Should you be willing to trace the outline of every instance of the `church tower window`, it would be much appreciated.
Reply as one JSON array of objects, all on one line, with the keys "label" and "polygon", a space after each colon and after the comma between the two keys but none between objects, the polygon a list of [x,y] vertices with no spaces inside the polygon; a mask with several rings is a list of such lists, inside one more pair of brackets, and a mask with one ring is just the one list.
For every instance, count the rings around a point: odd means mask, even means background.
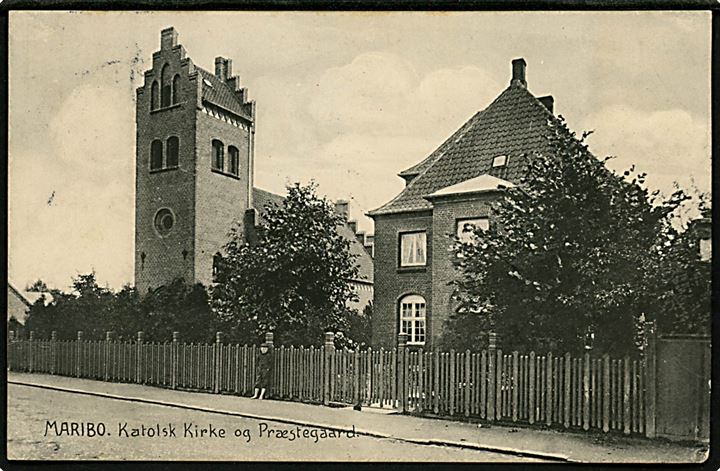
[{"label": "church tower window", "polygon": [[151,146],[150,170],[160,170],[163,166],[163,148],[161,140],[153,140]]},{"label": "church tower window", "polygon": [[212,169],[223,171],[224,167],[224,146],[222,142],[216,139],[212,141]]},{"label": "church tower window", "polygon": [[239,152],[236,146],[229,146],[228,150],[229,158],[229,167],[228,172],[233,175],[237,176],[239,173]]},{"label": "church tower window", "polygon": [[158,108],[158,102],[159,86],[157,81],[153,81],[151,88],[151,110],[154,110]]},{"label": "church tower window", "polygon": [[167,145],[166,149],[167,155],[167,161],[166,165],[168,168],[177,167],[179,160],[179,140],[177,136],[172,136],[167,139]]},{"label": "church tower window", "polygon": [[171,97],[171,86],[169,74],[169,65],[165,64],[162,69],[161,74],[161,106],[166,107],[170,105]]},{"label": "church tower window", "polygon": [[172,88],[172,103],[175,104],[179,103],[179,99],[180,95],[179,91],[180,85],[180,77],[179,75],[175,75],[173,79]]}]

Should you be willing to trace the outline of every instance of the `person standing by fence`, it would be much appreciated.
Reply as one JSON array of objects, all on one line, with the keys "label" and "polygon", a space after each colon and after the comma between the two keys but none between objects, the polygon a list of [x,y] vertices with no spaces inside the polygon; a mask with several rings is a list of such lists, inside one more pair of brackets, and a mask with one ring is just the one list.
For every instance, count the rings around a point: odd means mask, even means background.
[{"label": "person standing by fence", "polygon": [[263,399],[268,389],[270,389],[270,384],[272,376],[273,356],[270,348],[266,342],[260,345],[260,355],[256,373],[255,389],[254,392],[253,399]]}]

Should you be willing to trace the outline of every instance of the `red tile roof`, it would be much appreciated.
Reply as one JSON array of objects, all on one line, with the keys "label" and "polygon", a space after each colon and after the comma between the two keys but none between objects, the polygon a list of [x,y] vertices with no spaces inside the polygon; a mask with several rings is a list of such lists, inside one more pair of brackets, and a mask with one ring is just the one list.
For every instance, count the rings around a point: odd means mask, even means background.
[{"label": "red tile roof", "polygon": [[[430,210],[433,206],[424,197],[442,189],[484,174],[491,174],[515,183],[519,182],[524,169],[523,154],[548,150],[547,138],[551,131],[550,124],[556,119],[541,102],[522,85],[513,83],[484,110],[477,113],[423,161],[399,174],[403,176],[418,174],[394,199],[379,208],[369,212],[369,216],[397,213]],[[507,155],[507,165],[503,168],[492,168],[493,157]]]}]

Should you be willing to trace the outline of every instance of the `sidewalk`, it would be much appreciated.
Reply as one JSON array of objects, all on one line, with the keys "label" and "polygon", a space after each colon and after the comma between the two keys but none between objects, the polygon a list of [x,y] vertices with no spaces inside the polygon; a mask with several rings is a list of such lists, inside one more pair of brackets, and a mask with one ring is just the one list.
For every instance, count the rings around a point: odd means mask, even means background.
[{"label": "sidewalk", "polygon": [[652,441],[643,438],[579,433],[490,425],[480,427],[476,424],[383,413],[366,408],[357,412],[349,408],[334,408],[298,403],[269,400],[259,401],[237,396],[185,392],[124,383],[113,383],[49,375],[8,372],[8,382],[103,396],[121,399],[218,413],[291,424],[341,430],[355,429],[358,434],[381,438],[389,438],[419,444],[441,445],[499,452],[558,461],[589,462],[658,463],[662,462],[683,463],[705,461],[705,449],[698,446],[685,446],[664,441]]}]

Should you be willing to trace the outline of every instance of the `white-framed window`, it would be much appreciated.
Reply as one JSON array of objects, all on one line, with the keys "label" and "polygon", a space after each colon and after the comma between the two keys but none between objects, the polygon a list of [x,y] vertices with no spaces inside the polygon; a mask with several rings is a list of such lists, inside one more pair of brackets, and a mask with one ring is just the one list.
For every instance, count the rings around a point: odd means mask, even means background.
[{"label": "white-framed window", "polygon": [[426,304],[425,300],[422,296],[413,294],[405,296],[401,299],[399,304],[400,316],[400,331],[408,335],[408,344],[420,345],[425,343],[426,333]]},{"label": "white-framed window", "polygon": [[492,165],[493,168],[498,167],[502,167],[506,166],[507,160],[507,156],[505,155],[500,155],[493,158]]},{"label": "white-framed window", "polygon": [[419,231],[415,232],[400,233],[400,267],[415,266],[422,266],[426,265],[426,250],[427,240],[425,231]]},{"label": "white-framed window", "polygon": [[473,232],[475,228],[479,228],[483,230],[489,230],[489,220],[486,216],[482,218],[474,218],[458,219],[456,222],[456,234],[459,240],[464,243],[469,243],[473,241],[474,236]]}]

